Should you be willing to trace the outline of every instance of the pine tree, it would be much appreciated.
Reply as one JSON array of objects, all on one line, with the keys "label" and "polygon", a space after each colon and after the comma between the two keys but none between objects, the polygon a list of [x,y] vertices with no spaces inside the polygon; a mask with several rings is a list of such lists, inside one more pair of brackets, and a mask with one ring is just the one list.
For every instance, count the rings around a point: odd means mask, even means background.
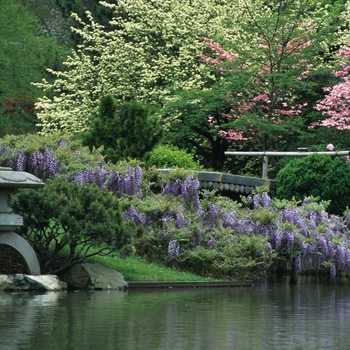
[{"label": "pine tree", "polygon": [[116,100],[111,95],[107,95],[101,98],[98,111],[98,116],[94,119],[88,132],[83,135],[83,141],[91,150],[94,146],[97,148],[103,146],[104,148],[103,154],[106,156],[106,160],[114,163],[120,160],[131,158],[143,159],[147,158],[148,154],[156,145],[160,140],[162,136],[162,128],[157,119],[151,113],[149,108],[143,103],[136,101],[127,102],[118,107]]}]

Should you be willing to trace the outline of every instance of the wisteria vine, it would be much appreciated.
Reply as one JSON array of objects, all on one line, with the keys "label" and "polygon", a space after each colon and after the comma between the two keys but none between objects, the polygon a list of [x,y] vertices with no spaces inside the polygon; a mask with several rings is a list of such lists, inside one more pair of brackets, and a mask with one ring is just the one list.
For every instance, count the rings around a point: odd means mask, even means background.
[{"label": "wisteria vine", "polygon": [[151,217],[134,206],[124,213],[124,218],[144,227],[149,232],[154,232],[155,227],[161,223],[161,230],[168,244],[167,249],[168,259],[175,259],[181,250],[181,243],[177,238],[176,232],[181,232],[182,236],[190,237],[192,247],[199,246],[206,247],[215,245],[220,241],[219,232],[226,230],[225,240],[234,239],[239,235],[259,235],[266,237],[268,248],[277,252],[279,257],[284,257],[296,266],[298,273],[304,273],[308,271],[327,271],[331,277],[342,275],[350,276],[350,213],[342,217],[328,214],[325,208],[325,204],[313,198],[307,198],[299,205],[288,201],[282,205],[272,200],[267,192],[257,193],[248,197],[252,208],[243,210],[237,209],[233,210],[212,202],[205,205],[197,191],[191,191],[198,186],[197,180],[191,176],[183,180],[177,179],[165,185],[163,196],[178,196],[183,204],[164,213],[159,212],[159,217],[156,223],[154,210]]},{"label": "wisteria vine", "polygon": [[[165,184],[161,197],[165,203],[170,202],[174,203],[171,209],[165,210],[149,207],[133,205],[123,214],[125,220],[129,220],[144,228],[149,235],[155,234],[162,237],[165,243],[164,252],[169,260],[177,259],[186,244],[186,249],[214,247],[224,241],[234,240],[238,235],[259,236],[266,238],[266,246],[268,250],[276,252],[279,257],[284,257],[296,266],[298,272],[303,273],[307,271],[327,271],[332,278],[341,275],[350,276],[350,212],[342,216],[328,215],[324,203],[308,197],[299,205],[292,202],[279,203],[264,192],[249,196],[246,201],[250,203],[250,209],[226,206],[213,198],[208,201],[201,193],[198,179],[191,175],[182,180],[178,178]],[[120,198],[124,196],[136,196],[142,202],[141,190],[143,177],[141,166],[128,166],[124,172],[111,170],[103,161],[94,166],[86,166],[84,169],[65,174],[67,181],[73,181],[82,186],[92,184],[112,192]],[[0,155],[1,165],[10,167],[14,170],[29,172],[42,179],[51,178],[63,171],[60,162],[54,155],[53,149],[50,147],[30,153],[23,151],[13,150],[8,146],[0,145]],[[63,141],[57,147],[65,147]]]},{"label": "wisteria vine", "polygon": [[24,151],[12,151],[8,146],[0,145],[0,156],[2,160],[2,166],[9,167],[17,171],[22,171],[28,172],[42,179],[49,178],[53,176],[59,172],[59,161],[53,156],[51,147],[46,147],[44,151],[37,150],[31,154],[29,154]]}]

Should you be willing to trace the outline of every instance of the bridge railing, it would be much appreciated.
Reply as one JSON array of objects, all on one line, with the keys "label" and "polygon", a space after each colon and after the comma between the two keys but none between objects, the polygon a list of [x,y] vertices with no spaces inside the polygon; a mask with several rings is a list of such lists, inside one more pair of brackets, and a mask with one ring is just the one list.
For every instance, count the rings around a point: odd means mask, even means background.
[{"label": "bridge railing", "polygon": [[258,156],[263,158],[262,165],[262,178],[265,179],[267,178],[268,164],[268,157],[275,156],[301,157],[308,156],[314,154],[326,154],[332,156],[349,156],[349,151],[338,151],[310,152],[303,148],[298,150],[297,152],[275,152],[271,151],[253,152],[229,151],[225,151],[225,155],[232,156]]}]

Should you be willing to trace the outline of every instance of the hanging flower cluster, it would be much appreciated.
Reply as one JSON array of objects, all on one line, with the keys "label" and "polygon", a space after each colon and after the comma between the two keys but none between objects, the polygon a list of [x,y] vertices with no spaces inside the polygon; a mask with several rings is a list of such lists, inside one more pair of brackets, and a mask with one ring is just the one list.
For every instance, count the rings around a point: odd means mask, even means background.
[{"label": "hanging flower cluster", "polygon": [[[182,245],[194,247],[207,247],[212,249],[224,239],[228,242],[242,235],[253,236],[261,236],[267,239],[266,247],[295,264],[299,273],[310,271],[327,271],[333,277],[342,274],[350,276],[350,214],[343,216],[329,215],[325,209],[325,204],[313,198],[306,198],[300,206],[287,201],[283,206],[272,200],[267,192],[258,193],[248,196],[251,206],[250,210],[229,209],[213,202],[204,204],[205,200],[193,194],[189,196],[188,188],[193,188],[194,177],[189,177],[185,180],[177,179],[166,184],[163,196],[176,195],[182,204],[164,213],[159,211],[157,221],[154,210],[148,218],[149,213],[144,213],[134,206],[123,217],[143,227],[149,232],[155,232],[163,237],[166,243],[164,253],[169,258],[175,259],[181,253]],[[192,200],[192,207],[188,204]]]}]

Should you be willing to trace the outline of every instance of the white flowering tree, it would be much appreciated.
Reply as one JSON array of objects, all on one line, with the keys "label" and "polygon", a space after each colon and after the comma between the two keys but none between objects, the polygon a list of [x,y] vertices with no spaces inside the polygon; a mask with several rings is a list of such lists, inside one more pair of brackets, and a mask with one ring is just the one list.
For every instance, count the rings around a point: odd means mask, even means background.
[{"label": "white flowering tree", "polygon": [[67,58],[65,71],[50,71],[56,78],[54,83],[42,82],[36,85],[45,90],[45,97],[39,99],[36,106],[42,132],[47,134],[59,130],[74,134],[85,130],[89,127],[91,117],[96,111],[100,97],[110,94],[121,102],[133,99],[162,106],[177,90],[202,89],[210,73],[204,73],[199,62],[199,53],[206,47],[201,35],[227,37],[237,35],[238,31],[234,25],[224,27],[225,20],[234,23],[236,15],[240,17],[239,4],[233,4],[229,1],[201,0],[185,1],[157,0],[125,0],[112,4],[100,2],[114,13],[113,19],[110,24],[114,28],[106,30],[102,25],[95,22],[92,15],[88,13],[89,23],[85,23],[76,15],[72,14],[80,29],[72,29],[82,38],[82,44]]}]

